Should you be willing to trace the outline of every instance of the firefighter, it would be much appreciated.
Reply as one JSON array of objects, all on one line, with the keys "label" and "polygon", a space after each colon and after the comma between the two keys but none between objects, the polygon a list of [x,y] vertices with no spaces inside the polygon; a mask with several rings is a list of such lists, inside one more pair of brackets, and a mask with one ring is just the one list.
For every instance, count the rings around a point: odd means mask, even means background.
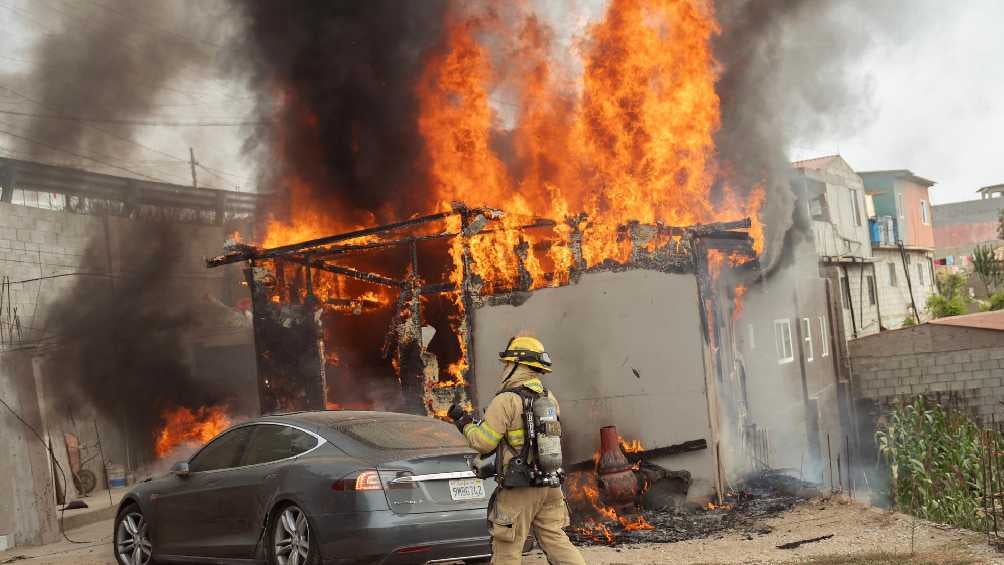
[{"label": "firefighter", "polygon": [[[557,421],[558,409],[554,395],[545,388],[539,377],[551,371],[551,361],[541,342],[534,337],[514,337],[499,356],[503,364],[500,389],[485,411],[485,418],[479,422],[457,405],[451,406],[448,414],[473,448],[484,455],[495,452],[497,488],[488,507],[493,564],[518,564],[522,562],[522,550],[528,534],[532,531],[550,563],[563,565],[586,563],[562,529],[569,524],[568,511],[560,485],[560,426]],[[535,415],[531,441],[526,441],[528,411]],[[547,414],[554,414],[548,422]]]}]

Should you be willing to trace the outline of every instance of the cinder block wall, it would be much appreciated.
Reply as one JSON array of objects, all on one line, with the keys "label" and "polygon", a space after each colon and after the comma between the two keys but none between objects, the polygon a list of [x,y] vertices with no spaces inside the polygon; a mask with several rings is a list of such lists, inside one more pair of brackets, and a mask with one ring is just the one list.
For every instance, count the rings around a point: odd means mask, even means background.
[{"label": "cinder block wall", "polygon": [[925,324],[852,340],[849,344],[852,378],[856,398],[874,400],[884,406],[921,394],[937,397],[954,396],[963,407],[984,424],[990,424],[992,414],[998,423],[1004,420],[1004,332],[942,325]]}]

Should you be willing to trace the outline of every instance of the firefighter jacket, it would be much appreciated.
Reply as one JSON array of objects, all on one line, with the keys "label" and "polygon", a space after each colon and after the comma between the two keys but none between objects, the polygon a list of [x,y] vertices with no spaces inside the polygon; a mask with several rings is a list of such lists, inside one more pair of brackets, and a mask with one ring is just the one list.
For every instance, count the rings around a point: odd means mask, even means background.
[{"label": "firefighter jacket", "polygon": [[[517,393],[503,393],[524,386],[540,394],[545,388],[539,378],[540,374],[523,365],[517,365],[517,369],[507,381],[503,383],[498,393],[491,402],[485,412],[485,418],[479,423],[470,423],[464,427],[463,433],[471,447],[483,454],[492,453],[502,441],[501,457],[497,463],[500,470],[504,469],[509,460],[522,449],[524,442],[524,434],[522,417],[523,411],[523,400]],[[557,398],[548,390],[549,396],[558,407]],[[560,408],[558,414],[560,418]]]}]

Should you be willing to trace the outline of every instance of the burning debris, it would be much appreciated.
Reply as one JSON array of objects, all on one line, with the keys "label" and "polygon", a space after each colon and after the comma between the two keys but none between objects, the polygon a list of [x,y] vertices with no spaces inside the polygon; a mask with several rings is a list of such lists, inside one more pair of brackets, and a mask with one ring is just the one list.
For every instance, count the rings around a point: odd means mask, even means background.
[{"label": "burning debris", "polygon": [[786,475],[773,472],[766,472],[748,477],[734,490],[729,492],[721,504],[709,503],[705,505],[687,504],[674,508],[652,508],[645,506],[637,510],[637,518],[629,521],[620,516],[605,516],[582,506],[582,499],[574,494],[582,483],[568,483],[570,491],[569,502],[572,511],[572,522],[568,535],[577,543],[591,545],[615,545],[633,543],[668,543],[707,537],[727,531],[738,531],[750,536],[770,533],[770,528],[762,523],[763,519],[785,512],[801,501],[807,500],[812,491],[808,486]]}]

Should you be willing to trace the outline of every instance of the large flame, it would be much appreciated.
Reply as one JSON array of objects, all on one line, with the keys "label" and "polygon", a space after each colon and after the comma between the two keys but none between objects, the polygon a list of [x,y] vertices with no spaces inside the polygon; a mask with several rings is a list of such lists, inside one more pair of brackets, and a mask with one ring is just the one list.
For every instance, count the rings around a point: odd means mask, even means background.
[{"label": "large flame", "polygon": [[[420,168],[428,176],[399,191],[409,206],[388,202],[379,209],[359,210],[340,201],[332,192],[297,175],[284,179],[289,192],[289,220],[270,220],[262,245],[272,247],[404,218],[400,209],[410,214],[449,210],[453,202],[505,210],[506,215],[490,230],[468,238],[453,238],[446,277],[460,290],[465,268],[479,278],[483,293],[566,284],[572,267],[627,262],[633,249],[624,228],[634,222],[682,226],[751,217],[755,250],[762,250],[763,232],[758,216],[765,195],[762,186],[740,187],[726,173],[732,168],[717,159],[714,137],[721,124],[720,101],[715,89],[717,69],[710,42],[720,32],[710,0],[611,0],[601,20],[581,29],[570,51],[527,3],[471,5],[457,2],[447,13],[442,43],[426,53],[414,93],[418,106],[417,129],[425,143]],[[316,117],[283,87],[280,102],[289,108],[287,124],[278,124],[277,145],[311,153],[318,144]],[[323,299],[359,300],[358,285],[351,289],[338,277],[327,275],[312,288]],[[462,336],[460,361],[444,363],[452,384],[462,383],[468,357]],[[465,306],[458,291],[451,320],[459,331]],[[398,290],[379,288],[379,304],[390,304]],[[551,226],[516,230],[537,218],[551,219]],[[461,220],[453,216],[444,231],[457,234]],[[720,269],[725,259],[719,254],[711,268]],[[341,307],[359,312],[358,301]],[[399,279],[403,273],[385,273]]]},{"label": "large flame", "polygon": [[[518,275],[516,246],[529,245],[523,261],[536,287],[559,284],[572,259],[567,240],[572,214],[586,213],[582,251],[587,267],[610,259],[626,261],[630,246],[618,228],[632,221],[685,225],[753,216],[753,235],[762,240],[762,227],[756,217],[763,200],[763,188],[755,188],[743,199],[723,181],[715,155],[714,135],[720,124],[719,99],[715,91],[716,67],[709,42],[719,30],[711,5],[703,0],[612,0],[603,19],[585,29],[579,43],[580,60],[575,65],[558,58],[551,31],[531,12],[507,18],[457,7],[449,12],[444,44],[428,56],[416,92],[420,109],[418,128],[425,141],[424,165],[429,172],[430,211],[448,209],[452,202],[501,208],[510,213],[504,221],[511,228],[534,216],[554,219],[558,226],[540,235],[515,231],[497,231],[471,239],[475,270],[493,287],[513,286]],[[387,215],[381,210],[363,211],[347,209],[341,218],[323,214],[301,178],[286,179],[291,192],[292,222],[270,221],[263,245],[274,246],[359,227]],[[511,139],[512,155],[502,156],[492,138],[502,132]],[[715,183],[727,185],[713,196]]]},{"label": "large flame", "polygon": [[155,447],[155,455],[159,458],[165,457],[177,448],[185,446],[198,447],[204,444],[228,427],[231,423],[231,419],[227,412],[226,406],[204,406],[193,409],[185,407],[177,407],[164,410],[161,414],[163,424],[156,436]]}]

